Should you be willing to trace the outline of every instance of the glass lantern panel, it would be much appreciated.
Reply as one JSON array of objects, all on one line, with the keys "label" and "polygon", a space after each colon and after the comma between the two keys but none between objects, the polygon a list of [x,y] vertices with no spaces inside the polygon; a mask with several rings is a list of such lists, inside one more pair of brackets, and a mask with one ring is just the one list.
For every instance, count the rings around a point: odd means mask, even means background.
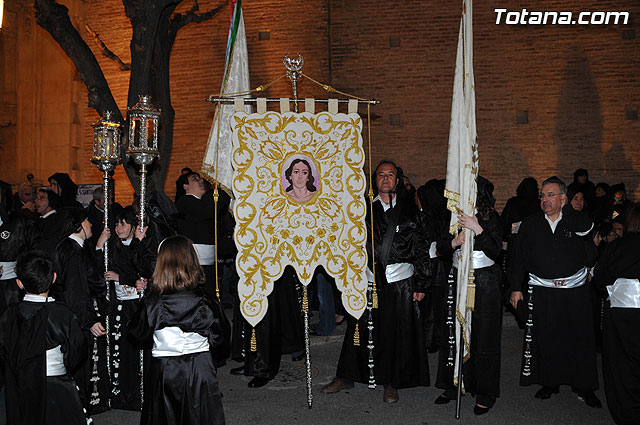
[{"label": "glass lantern panel", "polygon": [[140,118],[138,117],[134,117],[132,121],[133,132],[133,136],[131,141],[130,139],[130,146],[134,148],[139,148],[142,146],[137,146],[140,144],[141,136],[141,127]]},{"label": "glass lantern panel", "polygon": [[155,132],[154,119],[149,117],[146,120],[147,135],[146,146],[149,147],[154,147],[154,140]]}]

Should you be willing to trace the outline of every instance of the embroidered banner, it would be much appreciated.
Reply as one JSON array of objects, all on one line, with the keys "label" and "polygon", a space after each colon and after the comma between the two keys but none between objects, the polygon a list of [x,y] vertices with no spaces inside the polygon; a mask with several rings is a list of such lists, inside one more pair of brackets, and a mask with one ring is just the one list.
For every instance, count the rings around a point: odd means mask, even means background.
[{"label": "embroidered banner", "polygon": [[367,256],[365,248],[366,238],[364,193],[366,182],[363,170],[364,158],[361,133],[362,123],[358,114],[271,112],[251,114],[237,112],[233,118],[233,145],[232,164],[234,168],[233,189],[236,199],[233,209],[236,220],[234,236],[238,251],[236,263],[239,276],[238,289],[242,314],[253,327],[265,316],[268,307],[267,297],[272,291],[274,282],[282,275],[285,266],[292,265],[304,286],[311,281],[316,267],[320,265],[335,278],[345,309],[353,316],[359,319],[366,305],[367,278],[366,273]]}]

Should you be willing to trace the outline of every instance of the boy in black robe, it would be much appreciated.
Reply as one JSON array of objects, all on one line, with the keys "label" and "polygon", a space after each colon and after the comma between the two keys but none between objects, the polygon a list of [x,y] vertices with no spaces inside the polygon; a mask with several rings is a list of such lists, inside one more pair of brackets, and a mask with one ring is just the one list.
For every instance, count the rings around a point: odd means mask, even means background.
[{"label": "boy in black robe", "polygon": [[48,297],[49,288],[56,278],[52,264],[45,253],[32,250],[17,262],[18,285],[27,292],[23,301],[10,306],[0,319],[0,356],[5,370],[7,416],[9,424],[85,424],[86,420],[76,386],[71,375],[83,360],[86,352],[86,342],[76,318],[67,306]]}]

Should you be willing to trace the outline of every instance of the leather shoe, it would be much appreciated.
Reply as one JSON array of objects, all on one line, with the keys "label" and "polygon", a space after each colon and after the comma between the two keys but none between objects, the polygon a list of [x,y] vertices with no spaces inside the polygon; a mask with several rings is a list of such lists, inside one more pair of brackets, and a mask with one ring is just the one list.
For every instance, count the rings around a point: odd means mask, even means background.
[{"label": "leather shoe", "polygon": [[384,386],[383,401],[386,403],[394,403],[398,401],[399,400],[399,396],[398,391],[396,388],[390,386],[386,386],[385,388]]},{"label": "leather shoe", "polygon": [[265,386],[270,380],[270,378],[262,377],[254,377],[250,382],[249,380],[248,387],[251,388],[259,388]]},{"label": "leather shoe", "polygon": [[324,386],[321,390],[321,392],[327,394],[331,394],[336,393],[344,389],[350,389],[354,387],[353,383],[348,383],[341,380],[336,377],[332,382]]},{"label": "leather shoe", "polygon": [[434,404],[440,405],[445,404],[447,404],[452,400],[450,399],[444,395],[441,395],[437,397],[437,398],[434,402]]},{"label": "leather shoe", "polygon": [[552,394],[557,394],[559,393],[559,389],[557,386],[553,387],[549,386],[544,386],[538,390],[535,395],[535,398],[538,398],[543,400],[548,399],[550,398]]},{"label": "leather shoe", "polygon": [[602,405],[600,401],[593,391],[588,392],[578,393],[578,399],[586,403],[589,407],[596,408],[602,408]]},{"label": "leather shoe", "polygon": [[244,375],[244,365],[238,367],[230,369],[230,374],[233,375]]},{"label": "leather shoe", "polygon": [[489,407],[482,407],[476,404],[474,407],[474,413],[477,417],[478,416],[488,413],[490,409]]}]

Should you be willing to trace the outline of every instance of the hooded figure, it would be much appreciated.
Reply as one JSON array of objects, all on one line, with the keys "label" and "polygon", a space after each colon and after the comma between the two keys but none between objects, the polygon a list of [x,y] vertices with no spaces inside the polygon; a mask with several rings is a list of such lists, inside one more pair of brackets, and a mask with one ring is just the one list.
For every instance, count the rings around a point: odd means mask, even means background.
[{"label": "hooded figure", "polygon": [[61,197],[62,202],[62,206],[71,207],[76,207],[81,206],[80,203],[76,199],[78,188],[67,173],[55,173],[48,178],[48,179],[53,191]]}]

